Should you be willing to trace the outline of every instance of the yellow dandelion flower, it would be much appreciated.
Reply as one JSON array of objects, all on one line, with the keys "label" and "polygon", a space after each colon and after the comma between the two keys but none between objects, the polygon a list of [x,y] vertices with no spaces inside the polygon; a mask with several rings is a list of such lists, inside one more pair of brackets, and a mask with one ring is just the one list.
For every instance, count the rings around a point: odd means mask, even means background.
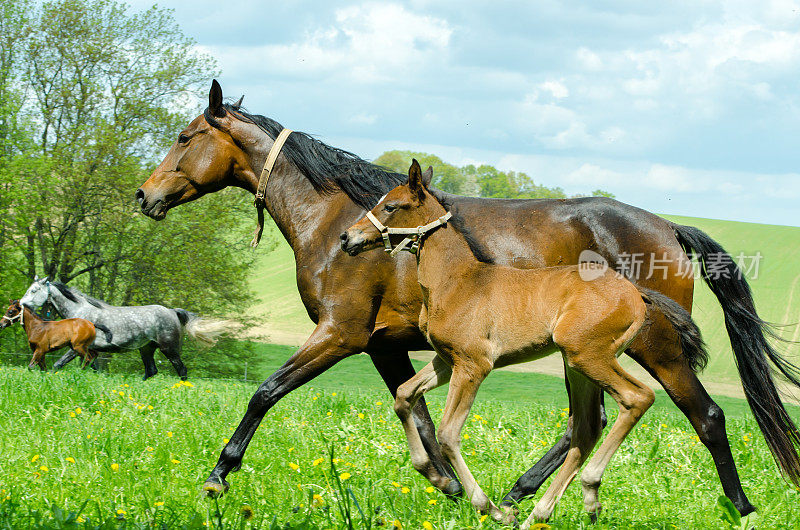
[{"label": "yellow dandelion flower", "polygon": [[77,407],[74,412],[77,414],[81,414],[82,413],[82,409],[79,407]]},{"label": "yellow dandelion flower", "polygon": [[288,464],[291,469],[295,471],[299,470],[299,465],[295,463],[291,462]]},{"label": "yellow dandelion flower", "polygon": [[116,463],[112,463],[110,467],[112,471],[118,471],[120,466]]},{"label": "yellow dandelion flower", "polygon": [[[147,408],[148,410],[152,410],[155,408],[151,405],[148,405]],[[98,413],[99,415],[99,410]]]},{"label": "yellow dandelion flower", "polygon": [[466,440],[469,440],[470,438],[469,434],[467,434],[465,433],[463,437],[465,441]]},{"label": "yellow dandelion flower", "polygon": [[115,512],[119,515],[125,515],[127,513],[126,511],[122,509],[119,509]]},{"label": "yellow dandelion flower", "polygon": [[324,458],[320,457],[320,458],[315,459],[312,463],[313,466],[317,466],[323,463],[324,462]]},{"label": "yellow dandelion flower", "polygon": [[338,393],[334,392],[332,394],[333,397],[337,396],[337,394]]},{"label": "yellow dandelion flower", "polygon": [[328,410],[330,411],[327,411],[327,416],[331,416],[332,415],[332,411]]},{"label": "yellow dandelion flower", "polygon": [[423,529],[426,530],[433,530],[433,526],[430,522],[426,520],[422,524]]},{"label": "yellow dandelion flower", "polygon": [[432,486],[428,486],[425,491],[428,493],[433,493],[435,490],[436,489]]},{"label": "yellow dandelion flower", "polygon": [[249,505],[245,504],[243,505],[242,505],[240,509],[240,513],[243,519],[246,521],[253,519],[254,515],[254,510]]},{"label": "yellow dandelion flower", "polygon": [[166,435],[168,438],[172,438],[173,436],[173,432],[171,431],[167,431]]},{"label": "yellow dandelion flower", "polygon": [[395,481],[392,481],[391,484],[393,487],[397,488],[401,487],[401,484]]},{"label": "yellow dandelion flower", "polygon": [[74,464],[75,463],[75,459],[72,457],[66,457],[65,460],[70,463]]},{"label": "yellow dandelion flower", "polygon": [[81,524],[87,521],[81,516],[79,516],[76,518],[76,522],[80,524]]},{"label": "yellow dandelion flower", "polygon": [[33,463],[37,461],[40,457],[40,456],[38,453],[31,458],[31,462]]},{"label": "yellow dandelion flower", "polygon": [[180,461],[176,459],[172,459],[171,461],[172,463],[178,465],[176,464],[180,464]]},{"label": "yellow dandelion flower", "polygon": [[365,417],[366,416],[362,413],[358,413],[358,418],[360,419],[364,419]]},{"label": "yellow dandelion flower", "polygon": [[482,523],[485,521],[488,516],[489,515],[484,515],[480,517],[479,521]]},{"label": "yellow dandelion flower", "polygon": [[43,472],[48,472],[49,470],[50,469],[43,465],[39,467],[39,470]]},{"label": "yellow dandelion flower", "polygon": [[347,472],[344,472],[339,475],[340,480],[344,481],[350,478],[351,476],[351,474]]},{"label": "yellow dandelion flower", "polygon": [[318,506],[325,504],[325,500],[322,496],[318,494],[314,494],[312,498],[312,501],[313,505]]},{"label": "yellow dandelion flower", "polygon": [[224,438],[223,441],[224,444],[227,444],[231,441],[227,438]]},{"label": "yellow dandelion flower", "polygon": [[76,415],[73,411],[69,412],[69,416],[72,418],[75,418],[76,416]]},{"label": "yellow dandelion flower", "polygon": [[530,530],[550,530],[551,528],[550,524],[544,523],[534,523],[530,528]]},{"label": "yellow dandelion flower", "polygon": [[155,508],[156,507],[160,507],[164,505],[164,502],[162,501],[158,501],[154,503]]},{"label": "yellow dandelion flower", "polygon": [[435,499],[430,499],[428,502],[429,505],[435,505],[437,504],[437,500]]},{"label": "yellow dandelion flower", "polygon": [[154,448],[150,446],[145,447],[146,451],[150,452],[154,451]]},{"label": "yellow dandelion flower", "polygon": [[400,521],[400,520],[397,520],[397,519],[392,522],[393,528],[398,530],[402,530],[402,525]]},{"label": "yellow dandelion flower", "polygon": [[383,402],[382,401],[378,401],[374,404],[376,404],[376,406],[382,406],[383,404]]},{"label": "yellow dandelion flower", "polygon": [[406,494],[410,492],[410,489],[407,487],[402,487],[401,489],[401,493]]},{"label": "yellow dandelion flower", "polygon": [[95,411],[96,415],[100,415],[102,414],[100,410],[96,410],[98,411]]}]

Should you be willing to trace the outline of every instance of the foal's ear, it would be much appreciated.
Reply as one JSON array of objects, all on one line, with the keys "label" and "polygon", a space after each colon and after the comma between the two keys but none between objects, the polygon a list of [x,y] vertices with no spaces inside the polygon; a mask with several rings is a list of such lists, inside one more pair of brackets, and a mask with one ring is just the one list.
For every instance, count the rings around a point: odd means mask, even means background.
[{"label": "foal's ear", "polygon": [[208,107],[211,115],[221,117],[225,115],[225,111],[222,105],[223,101],[223,96],[220,84],[219,84],[215,78],[212,82],[211,88],[209,92],[209,103]]},{"label": "foal's ear", "polygon": [[234,108],[238,110],[242,106],[244,95],[242,95],[237,102],[236,102],[231,106]]},{"label": "foal's ear", "polygon": [[426,171],[422,174],[422,183],[426,189],[429,187],[432,179],[433,174],[433,170],[432,166],[429,166]]},{"label": "foal's ear", "polygon": [[425,185],[423,179],[421,168],[417,160],[413,158],[409,171],[409,178],[408,185],[412,193],[416,194],[420,200],[424,197],[424,189]]}]

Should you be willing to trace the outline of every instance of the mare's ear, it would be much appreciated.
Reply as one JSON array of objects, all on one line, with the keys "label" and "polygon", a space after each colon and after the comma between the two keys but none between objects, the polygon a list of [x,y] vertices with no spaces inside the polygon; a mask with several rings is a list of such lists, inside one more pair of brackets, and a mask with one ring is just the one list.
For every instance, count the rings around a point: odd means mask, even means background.
[{"label": "mare's ear", "polygon": [[238,110],[242,105],[243,101],[244,95],[242,95],[237,102],[232,105],[232,107]]},{"label": "mare's ear", "polygon": [[212,82],[211,88],[209,92],[209,103],[208,108],[211,115],[221,117],[225,115],[225,111],[222,105],[223,101],[223,96],[220,84],[219,84],[215,78]]},{"label": "mare's ear", "polygon": [[39,281],[39,279],[38,275],[39,274],[35,275],[34,280],[34,282]]},{"label": "mare's ear", "polygon": [[424,187],[423,178],[420,166],[417,160],[413,158],[409,171],[409,178],[408,185],[412,193],[416,194],[421,201],[424,196]]},{"label": "mare's ear", "polygon": [[422,183],[425,188],[429,188],[432,178],[433,174],[433,170],[432,166],[429,166],[426,171],[422,174]]}]

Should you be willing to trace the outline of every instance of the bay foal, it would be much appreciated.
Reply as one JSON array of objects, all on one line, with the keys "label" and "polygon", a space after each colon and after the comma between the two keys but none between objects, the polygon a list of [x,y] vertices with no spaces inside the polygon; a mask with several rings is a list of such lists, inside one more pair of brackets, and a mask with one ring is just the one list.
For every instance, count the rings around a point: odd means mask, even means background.
[{"label": "bay foal", "polygon": [[[12,300],[6,314],[0,319],[0,329],[4,329],[15,322],[20,320],[27,337],[33,355],[28,368],[38,365],[41,370],[46,370],[45,355],[50,352],[69,346],[83,358],[83,368],[89,366],[97,356],[97,352],[91,349],[96,337],[96,326],[87,320],[80,318],[71,318],[58,321],[46,321],[31,310],[21,305],[19,300]],[[111,339],[110,332],[106,329],[100,328],[105,332],[109,343]]]},{"label": "bay foal", "polygon": [[[593,267],[565,266],[524,270],[481,262],[474,256],[464,236],[446,222],[451,216],[428,189],[433,169],[422,175],[416,159],[409,170],[409,182],[392,190],[368,215],[341,235],[343,250],[353,255],[384,245],[394,254],[410,245],[417,252],[418,276],[423,295],[420,325],[438,356],[397,390],[395,408],[407,436],[413,466],[442,490],[451,479],[439,473],[426,452],[411,413],[416,402],[429,390],[451,381],[439,433],[441,449],[455,469],[473,506],[508,524],[515,520],[511,512],[501,512],[476,483],[460,452],[461,432],[481,383],[494,368],[533,360],[560,351],[567,367],[573,413],[573,436],[565,463],[523,527],[528,527],[534,519],[547,520],[560,497],[596,444],[602,432],[600,414],[601,388],[617,402],[620,412],[610,432],[581,475],[585,508],[594,519],[601,506],[597,496],[601,478],[615,451],[654,400],[654,392],[625,371],[616,359],[638,335],[651,309],[660,311],[680,335],[683,354],[691,361],[706,355],[700,333],[687,311],[664,295],[637,287],[614,271]],[[408,235],[398,247],[391,250],[390,234]]]}]

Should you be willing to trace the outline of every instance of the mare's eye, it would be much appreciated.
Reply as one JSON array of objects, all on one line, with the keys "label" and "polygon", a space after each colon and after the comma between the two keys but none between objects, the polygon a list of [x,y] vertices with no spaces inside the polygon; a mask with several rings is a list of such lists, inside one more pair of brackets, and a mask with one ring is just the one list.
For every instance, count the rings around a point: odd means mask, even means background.
[{"label": "mare's eye", "polygon": [[184,144],[188,143],[191,138],[188,136],[184,134],[180,134],[178,140],[178,141],[180,144]]},{"label": "mare's eye", "polygon": [[398,208],[394,205],[388,204],[385,204],[384,207],[384,211],[388,212],[392,212],[396,210]]}]

